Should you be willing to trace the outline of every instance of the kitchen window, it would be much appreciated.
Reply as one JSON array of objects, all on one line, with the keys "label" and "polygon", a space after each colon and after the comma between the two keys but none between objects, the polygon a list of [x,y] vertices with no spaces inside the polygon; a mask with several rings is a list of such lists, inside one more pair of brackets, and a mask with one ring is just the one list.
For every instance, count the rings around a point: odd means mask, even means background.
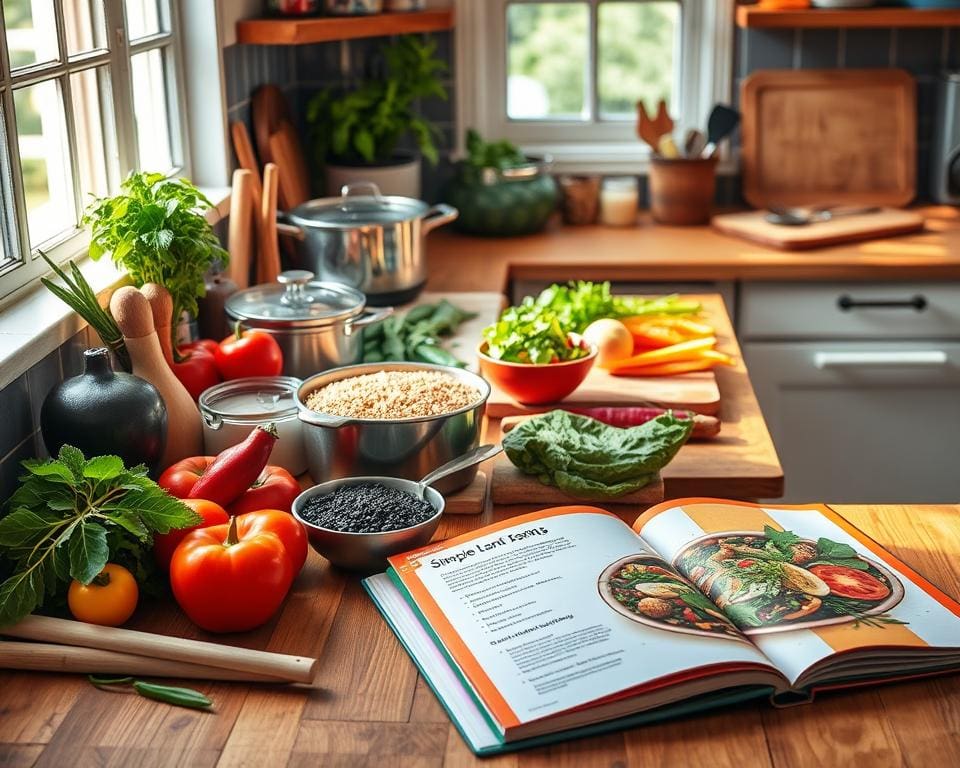
[{"label": "kitchen window", "polygon": [[176,3],[165,0],[2,0],[2,28],[0,32],[0,210],[0,299],[49,271],[37,252],[40,248],[58,262],[80,254],[88,242],[78,223],[91,195],[101,196],[115,191],[125,174],[135,167],[174,173],[185,166],[181,102]]},{"label": "kitchen window", "polygon": [[509,138],[529,153],[552,153],[559,169],[578,171],[644,171],[649,153],[635,135],[637,99],[643,99],[653,110],[663,97],[679,129],[704,126],[711,105],[729,101],[733,40],[733,0],[486,0],[460,0],[458,7],[458,115],[462,128],[475,127],[487,139]]}]

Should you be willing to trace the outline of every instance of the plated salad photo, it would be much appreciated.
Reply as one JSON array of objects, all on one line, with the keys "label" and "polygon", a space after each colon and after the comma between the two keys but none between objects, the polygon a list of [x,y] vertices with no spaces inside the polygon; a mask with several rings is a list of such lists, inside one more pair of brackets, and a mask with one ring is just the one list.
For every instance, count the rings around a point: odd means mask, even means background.
[{"label": "plated salad photo", "polygon": [[620,560],[607,567],[600,576],[598,587],[602,598],[617,612],[641,624],[688,634],[744,640],[743,636],[726,616],[679,573],[658,556],[637,554]]},{"label": "plated salad photo", "polygon": [[903,585],[891,572],[878,563],[861,556],[849,545],[824,538],[815,541],[801,538],[791,531],[780,531],[766,525],[763,532],[728,532],[701,537],[687,545],[674,560],[674,565],[738,627],[747,635],[854,622],[880,627],[892,623],[903,623],[884,615],[903,599]]}]

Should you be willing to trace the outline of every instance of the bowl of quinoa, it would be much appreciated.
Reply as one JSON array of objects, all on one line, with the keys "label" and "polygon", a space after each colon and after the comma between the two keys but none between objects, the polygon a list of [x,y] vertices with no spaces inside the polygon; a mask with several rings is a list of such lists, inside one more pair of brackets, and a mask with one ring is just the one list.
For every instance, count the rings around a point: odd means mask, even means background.
[{"label": "bowl of quinoa", "polygon": [[[297,391],[298,415],[304,426],[304,444],[309,472],[314,482],[357,476],[384,476],[415,480],[478,445],[484,411],[491,389],[484,379],[468,370],[436,365],[402,362],[363,364],[332,369],[306,379]],[[437,482],[437,489],[448,494],[463,487],[473,480],[477,470],[475,466]]]}]

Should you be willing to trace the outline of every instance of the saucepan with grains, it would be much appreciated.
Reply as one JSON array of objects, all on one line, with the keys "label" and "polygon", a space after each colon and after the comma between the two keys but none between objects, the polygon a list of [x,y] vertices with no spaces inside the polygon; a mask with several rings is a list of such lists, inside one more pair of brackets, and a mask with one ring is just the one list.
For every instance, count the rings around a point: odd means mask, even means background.
[{"label": "saucepan with grains", "polygon": [[[466,370],[436,365],[397,362],[347,366],[320,373],[305,380],[297,392],[299,417],[304,423],[304,442],[310,476],[318,483],[337,478],[376,475],[416,480],[478,445],[485,405],[490,393],[489,385],[479,376]],[[450,493],[470,484],[477,471],[476,465],[436,482],[435,487],[442,493]]]}]

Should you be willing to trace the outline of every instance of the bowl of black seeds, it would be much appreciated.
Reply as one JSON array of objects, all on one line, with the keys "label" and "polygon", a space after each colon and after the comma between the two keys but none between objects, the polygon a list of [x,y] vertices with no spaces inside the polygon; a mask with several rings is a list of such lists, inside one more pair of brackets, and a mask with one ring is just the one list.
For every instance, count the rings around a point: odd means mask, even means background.
[{"label": "bowl of black seeds", "polygon": [[444,508],[444,497],[432,487],[425,488],[424,499],[419,498],[417,482],[398,478],[384,477],[352,477],[321,483],[301,493],[294,502],[292,508],[293,515],[304,525],[313,548],[333,564],[347,569],[368,572],[386,569],[388,557],[419,547],[429,542],[437,527]]}]

